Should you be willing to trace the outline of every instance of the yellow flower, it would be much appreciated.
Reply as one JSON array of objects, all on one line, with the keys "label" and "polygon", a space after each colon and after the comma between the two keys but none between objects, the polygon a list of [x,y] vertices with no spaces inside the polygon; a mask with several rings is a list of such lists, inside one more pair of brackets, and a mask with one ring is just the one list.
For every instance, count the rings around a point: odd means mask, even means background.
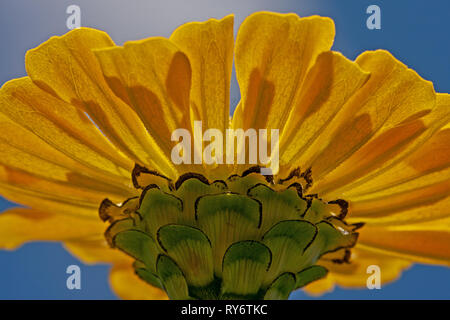
[{"label": "yellow flower", "polygon": [[[431,84],[383,50],[364,52],[354,62],[331,50],[335,33],[333,20],[316,16],[299,19],[295,14],[254,13],[244,21],[234,44],[232,16],[200,23],[189,23],[178,28],[169,39],[154,38],[126,43],[123,47],[116,46],[105,32],[86,28],[76,29],[61,37],[54,37],[26,54],[27,77],[8,81],[0,90],[0,194],[8,199],[28,207],[10,209],[0,215],[0,248],[12,249],[30,240],[62,241],[67,249],[87,263],[112,262],[111,284],[116,293],[123,298],[166,298],[165,292],[142,281],[134,274],[133,259],[120,251],[110,248],[104,236],[106,226],[97,215],[101,203],[105,219],[113,222],[124,213],[118,204],[141,195],[141,187],[151,184],[174,183],[185,173],[199,173],[210,182],[245,172],[252,165],[200,164],[174,164],[171,160],[172,149],[177,143],[171,139],[172,132],[181,127],[192,131],[194,121],[202,120],[203,130],[214,128],[224,131],[229,128],[279,129],[280,170],[273,180],[264,183],[279,191],[296,181],[305,195],[318,194],[317,206],[340,204],[342,229],[352,234],[358,226],[359,239],[350,252],[347,247],[322,257],[318,263],[329,270],[327,277],[310,284],[305,289],[314,294],[329,290],[336,284],[351,287],[366,286],[368,265],[379,265],[384,283],[393,280],[413,262],[450,265],[450,167],[450,95],[435,92]],[[231,120],[229,116],[229,97],[233,57],[242,97]]]}]

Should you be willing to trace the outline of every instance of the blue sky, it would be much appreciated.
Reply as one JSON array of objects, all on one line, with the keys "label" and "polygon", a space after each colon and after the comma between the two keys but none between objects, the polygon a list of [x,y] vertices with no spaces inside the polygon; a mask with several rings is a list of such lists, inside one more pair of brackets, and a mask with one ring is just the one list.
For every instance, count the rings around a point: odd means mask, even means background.
[{"label": "blue sky", "polygon": [[[191,1],[104,0],[88,1],[52,1],[46,0],[34,1],[16,0],[0,2],[0,38],[2,45],[0,52],[0,85],[12,78],[25,76],[24,55],[27,50],[36,46],[53,35],[59,35],[66,32],[67,5],[74,4],[80,5],[82,25],[106,30],[117,43],[153,36],[167,36],[179,25],[188,21],[203,20],[212,17],[219,18],[235,12],[235,30],[247,15],[255,11],[266,10],[281,12],[294,12],[302,16],[315,14],[332,17],[336,25],[336,37],[333,49],[341,52],[352,60],[363,51],[381,48],[388,50],[407,65],[415,70],[425,79],[433,81],[437,92],[450,92],[450,47],[449,34],[450,2],[445,0],[437,1],[415,1],[313,0],[271,1],[267,0]],[[15,251],[0,251],[0,299],[114,299],[115,295],[111,292],[107,280],[109,265],[86,266],[81,263],[57,243],[30,243]],[[448,268],[418,265],[403,273],[400,280],[379,290],[346,290],[338,288],[321,299],[450,299],[450,273]],[[82,272],[82,290],[71,290],[66,289],[66,267],[72,264],[79,264]],[[381,7],[381,30],[368,30],[365,23],[367,18],[366,9],[371,3]],[[233,82],[231,96],[232,103],[240,100],[237,85]],[[301,292],[295,292],[291,298],[303,299],[310,298]],[[0,211],[13,205],[0,199]]]}]

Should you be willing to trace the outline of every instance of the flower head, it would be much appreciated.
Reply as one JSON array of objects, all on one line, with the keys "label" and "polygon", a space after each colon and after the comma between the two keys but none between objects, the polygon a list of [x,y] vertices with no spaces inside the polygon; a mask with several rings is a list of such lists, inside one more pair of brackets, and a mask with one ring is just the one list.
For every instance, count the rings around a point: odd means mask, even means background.
[{"label": "flower head", "polygon": [[[305,286],[312,294],[331,288],[335,283],[346,286],[365,286],[368,265],[380,265],[384,281],[392,280],[413,262],[450,265],[449,173],[450,95],[435,92],[432,85],[384,50],[365,52],[353,62],[333,50],[334,26],[332,19],[262,12],[251,15],[241,25],[234,43],[233,16],[180,26],[169,39],[152,38],[116,46],[106,33],[85,27],[51,39],[26,54],[27,77],[8,81],[0,91],[0,194],[27,207],[8,210],[0,215],[0,246],[11,249],[29,240],[62,241],[71,252],[88,262],[113,262],[111,281],[119,296],[129,298],[163,298],[167,292],[171,298],[286,298],[292,290]],[[271,147],[270,161],[251,161],[251,131],[262,133],[276,130],[278,139],[269,134],[263,138]],[[231,118],[229,97],[233,58],[242,97]],[[181,129],[195,140],[183,149],[174,131]],[[261,174],[261,168],[273,163],[279,157],[274,175]],[[225,144],[229,129],[240,130],[245,134]],[[211,161],[202,161],[208,147]],[[200,120],[202,133],[195,129]]]}]

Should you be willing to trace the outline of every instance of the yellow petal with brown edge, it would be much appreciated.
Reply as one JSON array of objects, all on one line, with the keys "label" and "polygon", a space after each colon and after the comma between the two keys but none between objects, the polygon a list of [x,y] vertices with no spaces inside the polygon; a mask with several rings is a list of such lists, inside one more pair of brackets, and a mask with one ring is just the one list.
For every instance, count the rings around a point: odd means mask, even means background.
[{"label": "yellow petal with brown edge", "polygon": [[166,293],[160,289],[152,286],[139,279],[134,270],[131,266],[115,265],[112,269],[110,275],[110,284],[112,289],[120,298],[128,300],[164,300],[168,299]]},{"label": "yellow petal with brown edge", "polygon": [[381,287],[397,279],[403,271],[411,265],[410,261],[393,256],[388,255],[367,250],[357,244],[355,248],[352,248],[350,263],[343,263],[341,264],[320,260],[319,264],[327,268],[329,271],[326,278],[314,282],[306,286],[303,290],[312,295],[317,296],[333,290],[334,285],[350,288],[363,288],[367,286],[367,281],[372,273],[367,271],[367,268],[373,264],[381,268]]},{"label": "yellow petal with brown edge", "polygon": [[237,34],[235,53],[237,78],[241,91],[243,122],[244,129],[250,128],[259,129],[279,129],[281,135],[284,125],[293,106],[297,105],[301,87],[308,72],[321,52],[327,51],[331,48],[335,34],[333,20],[316,16],[301,18],[294,14],[284,14],[260,12],[251,15],[244,20]]},{"label": "yellow petal with brown edge", "polygon": [[367,81],[369,74],[361,69],[356,63],[349,60],[339,53],[328,51],[319,55],[314,65],[310,70],[305,80],[298,99],[298,104],[294,105],[292,111],[286,124],[285,130],[280,138],[280,165],[293,166],[297,165],[296,160],[308,147],[323,130],[327,127],[344,105],[357,90]]},{"label": "yellow petal with brown edge", "polygon": [[[315,184],[311,192],[315,193],[332,189],[328,184],[339,185],[329,174],[355,153],[359,156],[368,152],[363,146],[378,139],[378,143],[391,134],[399,134],[395,130],[400,126],[404,125],[401,136],[407,141],[414,141],[414,137],[426,129],[426,123],[422,118],[431,112],[435,105],[435,94],[431,83],[420,78],[417,73],[402,64],[386,51],[379,50],[374,52],[364,52],[356,61],[362,69],[371,73],[369,80],[351,98],[343,107],[332,122],[299,158],[297,162],[311,168]],[[391,142],[393,150],[388,153],[383,162],[383,166],[400,155],[396,147],[404,145],[404,140]],[[348,175],[348,170],[335,176],[340,177],[343,173]],[[408,151],[403,148],[402,153]],[[380,152],[377,148],[374,153]]]},{"label": "yellow petal with brown edge", "polygon": [[373,227],[368,224],[360,230],[360,235],[358,240],[360,245],[379,252],[393,255],[416,262],[450,265],[450,217],[416,224],[387,227]]},{"label": "yellow petal with brown edge", "polygon": [[99,63],[91,50],[101,48],[111,47],[115,45],[107,34],[97,30],[86,28],[75,29],[60,37],[53,37],[38,47],[27,52],[25,61],[27,73],[36,85],[60,99],[75,106],[82,112],[86,112],[101,131],[112,143],[131,159],[149,167],[157,168],[162,172],[169,169],[161,166],[167,162],[147,133],[144,126],[135,112],[113,93],[105,81]]},{"label": "yellow petal with brown edge", "polygon": [[[170,159],[172,147],[177,143],[171,140],[172,131],[181,128],[190,130],[189,96],[191,84],[191,68],[188,59],[185,54],[170,41],[163,38],[150,38],[146,40],[126,42],[123,47],[118,47],[94,50],[107,82],[114,93],[129,105],[139,116],[145,127],[167,159]],[[182,173],[190,169],[184,169],[185,166],[179,166],[175,169],[170,161],[164,166],[171,167],[171,171]]]},{"label": "yellow petal with brown edge", "polygon": [[[30,78],[26,77],[7,82],[0,91],[0,112],[6,116],[19,126],[30,131],[30,135],[36,135],[66,156],[72,159],[71,167],[77,167],[96,175],[100,178],[122,180],[126,177],[128,179],[134,163],[122,155],[120,151],[109,142],[84,113],[72,105],[63,101],[44,91],[35,85]],[[7,131],[3,128],[2,139],[8,141],[15,138],[16,131]]]},{"label": "yellow petal with brown edge", "polygon": [[24,208],[13,208],[0,213],[0,247],[3,249],[14,249],[23,244],[30,241],[54,241],[73,240],[96,236],[102,234],[105,227],[99,219],[93,219],[74,216],[56,214],[37,210]]}]

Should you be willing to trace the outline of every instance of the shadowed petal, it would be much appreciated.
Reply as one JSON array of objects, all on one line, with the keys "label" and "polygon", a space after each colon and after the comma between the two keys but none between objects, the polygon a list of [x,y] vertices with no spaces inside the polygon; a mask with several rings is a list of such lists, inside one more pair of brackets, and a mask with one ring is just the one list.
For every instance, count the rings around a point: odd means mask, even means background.
[{"label": "shadowed petal", "polygon": [[[230,122],[230,85],[233,61],[234,38],[233,33],[233,14],[220,20],[212,19],[205,22],[193,22],[181,26],[174,31],[170,38],[188,57],[192,68],[192,84],[190,100],[192,118],[190,122],[201,119],[204,133],[207,129],[218,129],[224,136]],[[226,165],[204,165],[203,170],[217,177],[227,177],[230,173]],[[218,163],[224,162],[222,151],[215,154]],[[194,168],[198,171],[203,169]]]},{"label": "shadowed petal", "polygon": [[316,62],[309,72],[305,80],[301,89],[297,104],[293,106],[292,111],[290,115],[283,134],[280,138],[281,143],[280,150],[281,160],[280,158],[281,165],[286,167],[289,171],[297,166],[303,166],[297,159],[308,149],[311,144],[323,131],[334,119],[343,106],[350,98],[365,82],[369,77],[369,73],[365,72],[355,63],[347,59],[338,53],[328,51],[319,55]]},{"label": "shadowed petal", "polygon": [[185,169],[179,166],[175,169],[170,161],[171,151],[176,142],[171,142],[171,135],[174,130],[181,128],[191,130],[189,104],[189,97],[191,85],[191,69],[189,61],[185,54],[170,41],[163,38],[152,38],[144,40],[127,42],[123,47],[117,47],[94,50],[107,82],[114,93],[130,106],[140,118],[145,127],[156,143],[154,147],[162,152],[166,158],[159,160],[158,165],[167,168],[162,172],[173,179],[177,170],[186,171],[189,167]]},{"label": "shadowed petal", "polygon": [[413,70],[409,69],[384,50],[363,53],[356,61],[362,69],[371,73],[369,80],[352,97],[343,107],[333,121],[297,161],[307,167],[311,167],[315,183],[311,192],[323,194],[329,190],[333,190],[372,170],[380,168],[408,152],[410,148],[416,147],[429,136],[422,134],[430,127],[436,128],[433,121],[434,117],[426,118],[435,106],[435,94],[431,83],[420,78]]},{"label": "shadowed petal", "polygon": [[280,129],[280,134],[292,108],[298,103],[299,93],[308,71],[312,67],[319,53],[330,50],[334,37],[334,25],[331,19],[316,16],[300,19],[296,14],[281,14],[261,12],[250,15],[242,24],[237,35],[235,52],[236,60],[236,74],[241,89],[242,111],[245,115],[242,121],[243,128],[266,129]]},{"label": "shadowed petal", "polygon": [[216,128],[224,132],[229,127],[229,102],[230,86],[233,58],[233,48],[234,44],[233,29],[233,14],[220,20],[212,19],[202,23],[194,22],[183,25],[174,31],[170,38],[188,57],[192,68],[191,106],[196,120],[202,120],[203,124],[205,130],[209,128]]},{"label": "shadowed petal", "polygon": [[[61,100],[42,90],[33,83],[29,77],[8,81],[0,91],[0,112],[19,126],[30,131],[30,135],[35,135],[66,156],[73,159],[73,167],[82,167],[85,171],[91,169],[91,174],[100,172],[111,179],[122,180],[128,178],[134,163],[122,155],[120,151],[111,144],[95,126],[84,113],[72,105]],[[12,134],[3,128],[5,137]]]},{"label": "shadowed petal", "polygon": [[105,81],[99,64],[92,50],[102,48],[113,47],[114,44],[107,34],[97,30],[85,28],[81,28],[70,31],[63,36],[52,38],[38,47],[27,52],[26,57],[26,71],[36,85],[58,98],[77,107],[82,112],[86,112],[101,131],[113,144],[134,161],[153,167],[160,168],[156,164],[161,161],[161,157],[151,140],[144,126],[135,112],[114,94]]}]

